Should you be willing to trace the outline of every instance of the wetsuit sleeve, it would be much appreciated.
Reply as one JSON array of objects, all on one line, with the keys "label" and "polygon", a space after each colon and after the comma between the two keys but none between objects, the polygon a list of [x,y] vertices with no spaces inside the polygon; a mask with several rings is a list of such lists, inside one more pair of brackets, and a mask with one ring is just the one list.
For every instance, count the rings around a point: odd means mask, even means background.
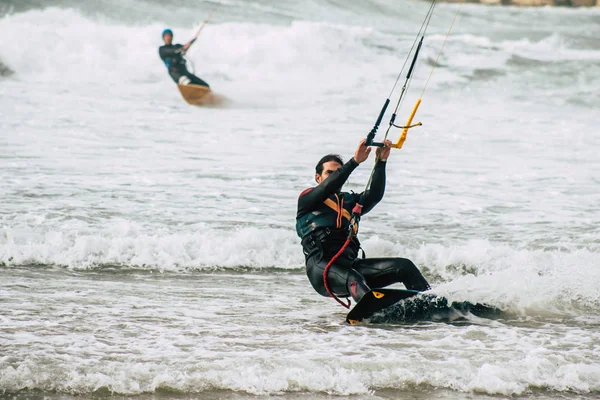
[{"label": "wetsuit sleeve", "polygon": [[385,190],[386,172],[386,162],[382,161],[378,161],[375,167],[371,184],[368,190],[364,194],[364,199],[362,215],[367,213],[374,208],[375,205],[380,202],[384,195]]},{"label": "wetsuit sleeve", "polygon": [[298,207],[297,218],[299,218],[315,209],[330,196],[341,188],[348,178],[349,176],[359,164],[352,158],[339,169],[331,174],[331,175],[320,184],[317,187],[307,190],[301,194],[298,200]]}]

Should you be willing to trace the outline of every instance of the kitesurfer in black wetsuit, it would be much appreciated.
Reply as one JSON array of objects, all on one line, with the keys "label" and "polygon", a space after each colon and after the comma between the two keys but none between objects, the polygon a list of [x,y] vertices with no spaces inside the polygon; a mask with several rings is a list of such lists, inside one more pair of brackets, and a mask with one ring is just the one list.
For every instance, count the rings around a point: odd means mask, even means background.
[{"label": "kitesurfer in black wetsuit", "polygon": [[[324,270],[329,262],[342,247],[348,237],[352,210],[362,195],[362,215],[368,213],[383,197],[385,189],[385,176],[386,161],[390,154],[391,142],[387,140],[384,148],[377,148],[377,160],[370,187],[365,193],[341,192],[341,188],[355,168],[367,159],[371,149],[362,139],[353,158],[344,164],[338,155],[328,155],[322,158],[317,165],[315,178],[318,186],[304,190],[299,196],[296,223],[297,234],[301,237],[306,261],[307,275],[314,289],[323,296],[329,296],[324,285]],[[359,258],[360,243],[354,235],[350,244],[331,266],[328,272],[327,281],[329,287],[335,295],[342,297],[352,296],[357,303],[370,289],[383,287],[400,282],[408,289],[422,291],[430,289],[429,285],[413,262],[405,258]]]},{"label": "kitesurfer in black wetsuit", "polygon": [[162,35],[165,45],[159,47],[159,55],[167,67],[169,74],[176,83],[184,85],[187,84],[194,84],[209,87],[208,83],[188,71],[185,64],[186,62],[184,55],[197,38],[197,36],[184,45],[178,44],[172,45],[173,35],[171,29],[165,29]]}]

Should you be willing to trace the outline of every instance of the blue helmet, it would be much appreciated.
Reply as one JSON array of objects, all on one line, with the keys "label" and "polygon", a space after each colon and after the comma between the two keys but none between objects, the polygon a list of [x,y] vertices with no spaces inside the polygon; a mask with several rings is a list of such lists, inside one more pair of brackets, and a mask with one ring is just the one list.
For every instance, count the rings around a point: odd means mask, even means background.
[{"label": "blue helmet", "polygon": [[172,30],[167,28],[168,29],[163,30],[162,34],[163,38],[166,34],[169,34],[173,36],[173,34]]}]

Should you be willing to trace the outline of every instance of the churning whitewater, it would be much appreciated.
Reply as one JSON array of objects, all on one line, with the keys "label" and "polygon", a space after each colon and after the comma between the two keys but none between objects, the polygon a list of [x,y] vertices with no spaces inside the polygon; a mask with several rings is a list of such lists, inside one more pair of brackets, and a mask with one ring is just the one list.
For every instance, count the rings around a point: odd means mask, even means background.
[{"label": "churning whitewater", "polygon": [[[600,394],[600,138],[597,133],[600,98],[600,10],[464,6],[415,119],[424,125],[411,130],[402,151],[393,151],[388,163],[386,193],[381,203],[361,221],[361,239],[368,257],[410,257],[439,294],[458,301],[483,302],[505,310],[504,318],[346,326],[344,308],[314,292],[305,274],[303,253],[294,229],[297,194],[314,184],[314,164],[326,153],[335,152],[347,159],[371,128],[430,5],[426,2],[402,0],[277,2],[226,0],[187,55],[197,73],[230,102],[222,108],[191,107],[184,102],[157,54],[163,28],[172,28],[177,43],[186,42],[216,3],[190,0],[169,4],[152,0],[84,2],[54,0],[41,7],[38,1],[11,1],[0,7],[0,365],[0,398],[25,397],[34,390],[51,397],[128,395],[207,398],[260,395],[315,397],[357,395],[372,398],[483,398],[492,395],[550,398],[597,398]],[[425,82],[458,5],[438,4],[399,120],[403,123]],[[369,160],[353,173],[345,189],[361,192],[370,172]]]}]

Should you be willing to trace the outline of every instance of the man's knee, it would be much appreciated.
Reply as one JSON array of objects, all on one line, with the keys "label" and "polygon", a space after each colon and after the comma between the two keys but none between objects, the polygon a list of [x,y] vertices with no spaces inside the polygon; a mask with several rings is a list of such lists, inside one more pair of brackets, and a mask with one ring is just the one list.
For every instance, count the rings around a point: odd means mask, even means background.
[{"label": "man's knee", "polygon": [[404,261],[406,266],[413,271],[414,271],[420,274],[420,270],[419,269],[416,265],[415,263],[408,259],[403,259],[406,261]]}]

